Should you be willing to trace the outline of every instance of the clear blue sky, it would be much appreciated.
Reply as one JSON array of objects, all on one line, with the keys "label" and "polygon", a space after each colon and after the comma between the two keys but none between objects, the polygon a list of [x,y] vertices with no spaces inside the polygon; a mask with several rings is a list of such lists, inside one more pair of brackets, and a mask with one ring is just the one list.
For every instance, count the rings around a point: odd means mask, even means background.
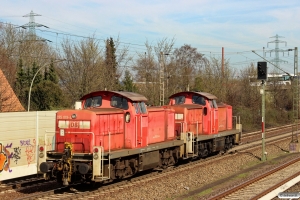
[{"label": "clear blue sky", "polygon": [[[21,17],[32,12],[42,15],[35,17],[35,22],[48,26],[49,29],[39,28],[35,31],[39,36],[50,39],[53,46],[65,36],[59,33],[74,34],[80,36],[94,36],[99,39],[119,36],[122,43],[130,46],[130,55],[139,52],[145,52],[144,44],[147,40],[154,45],[163,38],[175,39],[175,47],[180,47],[185,44],[189,44],[207,57],[212,56],[221,58],[221,48],[225,47],[225,58],[230,59],[231,66],[237,69],[241,69],[252,63],[263,60],[250,51],[255,49],[261,56],[263,47],[270,50],[275,48],[275,43],[267,43],[273,41],[275,35],[284,36],[279,40],[287,42],[287,47],[284,43],[280,43],[279,48],[284,49],[299,47],[300,41],[300,0],[294,0],[177,0],[166,0],[162,1],[156,0],[149,1],[143,0],[54,0],[6,0],[1,2],[0,22],[5,22],[17,25],[22,25],[29,22],[29,17]],[[294,54],[290,52],[289,57],[286,52],[284,56],[280,53],[280,59],[288,61],[288,63],[279,65],[286,71],[293,73]],[[275,58],[275,53],[267,54],[267,59]],[[52,32],[44,32],[40,30],[46,30]],[[71,37],[75,39],[81,38]]]}]

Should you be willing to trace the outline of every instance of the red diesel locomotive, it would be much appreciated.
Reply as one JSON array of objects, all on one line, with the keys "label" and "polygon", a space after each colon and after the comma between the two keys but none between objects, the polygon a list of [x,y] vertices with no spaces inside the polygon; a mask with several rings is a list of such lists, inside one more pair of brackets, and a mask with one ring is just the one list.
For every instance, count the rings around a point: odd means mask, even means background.
[{"label": "red diesel locomotive", "polygon": [[[86,95],[81,98],[81,107],[74,110],[63,110],[56,113],[55,151],[43,152],[44,147],[40,146],[40,157],[46,156],[46,162],[42,162],[39,167],[45,178],[54,178],[65,185],[76,182],[101,182],[129,177],[141,171],[152,169],[161,170],[173,165],[181,159],[188,159],[206,157],[212,152],[225,151],[241,141],[241,124],[237,122],[237,118],[233,120],[232,109],[230,105],[216,103],[216,96],[208,93],[187,91],[171,95],[169,105],[158,107],[147,107],[145,103],[147,99],[142,95],[130,92],[110,91],[98,91]],[[235,126],[233,129],[233,121]]]}]

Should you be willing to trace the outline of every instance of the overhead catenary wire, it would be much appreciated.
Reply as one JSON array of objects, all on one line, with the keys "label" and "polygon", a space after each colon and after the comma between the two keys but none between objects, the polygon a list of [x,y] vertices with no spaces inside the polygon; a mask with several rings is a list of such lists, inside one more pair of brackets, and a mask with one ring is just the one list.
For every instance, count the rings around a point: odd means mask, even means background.
[{"label": "overhead catenary wire", "polygon": [[[49,42],[49,45],[53,47],[53,49],[59,50],[59,46],[58,40],[61,40],[65,38],[62,36],[68,36],[72,37],[90,39],[94,39],[98,41],[106,41],[106,39],[81,35],[69,33],[55,29],[51,28],[52,30],[45,30],[37,28],[36,30],[42,32],[48,36],[51,37],[55,38],[55,42],[51,44]],[[225,51],[226,60],[229,57],[238,55],[246,58],[246,60],[242,61],[231,62],[230,64],[233,65],[248,65],[252,62],[255,62],[256,60],[247,56],[247,54],[252,54],[251,50],[242,51]],[[128,56],[132,57],[132,59],[136,57],[140,53],[146,52],[146,48],[142,48],[140,47],[145,47],[145,44],[138,44],[129,42],[117,41],[121,44],[128,45],[126,50],[128,54]],[[202,50],[197,48],[198,51],[205,54],[209,53],[210,56],[214,57],[222,55],[221,51],[212,51]],[[220,48],[219,46],[209,45],[200,45],[203,46],[209,46],[215,48]],[[20,25],[16,25],[8,23],[0,22],[0,23],[4,24],[8,24],[17,27]],[[257,49],[256,52],[261,52],[264,50],[260,49]],[[105,48],[105,46],[101,45],[98,46],[101,48]],[[175,46],[171,49],[179,48],[181,48],[174,45]],[[69,40],[73,41],[77,41],[79,40],[71,39]],[[118,52],[121,49],[117,49]],[[155,47],[153,46],[149,45],[151,46],[149,47]],[[51,31],[53,30],[57,30],[55,31]]]}]

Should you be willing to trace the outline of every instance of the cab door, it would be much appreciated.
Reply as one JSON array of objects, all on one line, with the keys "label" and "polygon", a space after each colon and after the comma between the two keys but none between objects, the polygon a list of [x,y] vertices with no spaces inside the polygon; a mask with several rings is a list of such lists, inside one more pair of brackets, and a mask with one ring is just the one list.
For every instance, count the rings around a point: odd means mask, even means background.
[{"label": "cab door", "polygon": [[133,103],[135,110],[136,114],[135,119],[135,130],[136,138],[136,147],[144,147],[148,145],[148,115],[146,107],[144,102],[136,102],[134,103]]},{"label": "cab door", "polygon": [[218,109],[217,104],[215,100],[209,100],[210,108],[210,134],[214,134],[218,133]]}]

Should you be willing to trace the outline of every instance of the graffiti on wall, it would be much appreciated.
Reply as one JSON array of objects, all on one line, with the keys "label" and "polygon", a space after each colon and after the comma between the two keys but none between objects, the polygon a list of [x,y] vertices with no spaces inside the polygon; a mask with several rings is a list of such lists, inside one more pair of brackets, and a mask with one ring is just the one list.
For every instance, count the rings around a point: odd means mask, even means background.
[{"label": "graffiti on wall", "polygon": [[17,147],[13,148],[14,153],[13,151],[12,155],[12,158],[15,163],[18,164],[18,162],[21,158],[21,151],[20,147]]},{"label": "graffiti on wall", "polygon": [[[16,141],[12,141],[7,143],[1,142],[0,145],[0,175],[5,171],[10,172],[14,171],[11,169],[16,166],[21,166],[28,165],[32,164],[36,162],[37,150],[37,144],[38,146],[36,139],[31,138],[29,139],[24,139]],[[39,145],[43,145],[45,149],[50,150],[54,149],[52,148],[54,137],[49,137],[47,138],[39,138]]]},{"label": "graffiti on wall", "polygon": [[33,139],[33,143],[31,145],[30,140],[29,138],[29,142],[25,143],[26,147],[25,150],[25,157],[26,155],[27,163],[28,165],[34,162],[36,150],[36,141],[37,140]]},{"label": "graffiti on wall", "polygon": [[3,170],[6,171],[12,172],[12,170],[10,168],[10,156],[13,154],[9,154],[11,153],[7,150],[7,147],[12,146],[12,144],[8,145],[7,144],[4,148],[1,142],[0,145],[0,174]]}]

